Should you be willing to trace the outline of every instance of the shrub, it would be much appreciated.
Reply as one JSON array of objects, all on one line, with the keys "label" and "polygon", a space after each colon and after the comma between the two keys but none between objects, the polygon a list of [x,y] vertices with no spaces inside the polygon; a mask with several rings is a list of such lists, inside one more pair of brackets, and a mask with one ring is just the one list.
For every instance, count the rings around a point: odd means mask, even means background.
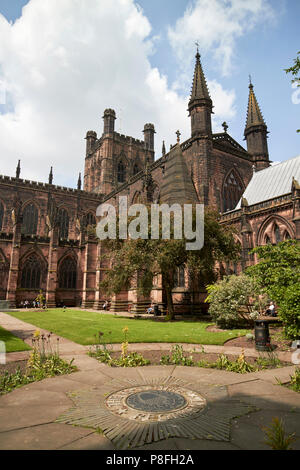
[{"label": "shrub", "polygon": [[171,356],[167,355],[161,357],[160,364],[165,365],[173,364],[185,366],[193,366],[194,362],[192,356],[186,356],[183,351],[183,347],[177,344],[173,346],[172,345]]},{"label": "shrub", "polygon": [[256,282],[248,276],[244,275],[237,276],[232,274],[213,284],[206,287],[209,294],[205,302],[210,302],[209,313],[220,328],[234,328],[242,326],[246,323],[251,326],[254,324],[254,321],[266,306],[267,300],[266,296],[259,295]]},{"label": "shrub", "polygon": [[0,394],[8,393],[16,388],[33,382],[42,380],[45,378],[52,377],[58,375],[71,373],[78,369],[73,364],[73,359],[70,362],[60,359],[57,340],[56,350],[55,352],[50,342],[51,334],[46,337],[45,335],[41,335],[39,331],[36,331],[32,340],[33,348],[27,363],[26,370],[24,373],[18,368],[15,373],[9,373],[6,371],[0,378]]},{"label": "shrub", "polygon": [[300,368],[296,368],[295,372],[294,374],[290,376],[291,380],[288,387],[297,392],[300,392]]},{"label": "shrub", "polygon": [[299,285],[300,277],[300,245],[298,241],[294,240],[288,240],[274,245],[259,246],[252,251],[259,256],[259,262],[255,265],[247,268],[246,274],[256,281],[262,291],[268,295],[279,307],[278,316],[283,322],[284,332],[287,337],[291,339],[297,337],[300,333],[300,289]]},{"label": "shrub", "polygon": [[284,332],[287,338],[297,338],[300,334],[300,284],[291,284],[285,291],[283,299],[280,302],[280,306],[278,314],[280,318],[283,322]]}]

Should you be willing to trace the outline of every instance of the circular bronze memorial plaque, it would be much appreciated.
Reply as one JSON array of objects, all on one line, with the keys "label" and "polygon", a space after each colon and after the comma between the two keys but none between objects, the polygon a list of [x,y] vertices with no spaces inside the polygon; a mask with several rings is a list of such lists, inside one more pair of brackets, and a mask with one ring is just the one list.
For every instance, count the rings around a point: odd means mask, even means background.
[{"label": "circular bronze memorial plaque", "polygon": [[148,412],[165,412],[174,411],[179,409],[186,405],[186,399],[181,395],[177,393],[172,392],[163,390],[148,390],[133,394],[127,397],[126,402],[128,406],[137,410]]},{"label": "circular bronze memorial plaque", "polygon": [[152,386],[150,385],[138,386],[117,391],[113,393],[106,398],[106,407],[113,413],[124,418],[136,421],[144,422],[155,421],[163,421],[178,417],[188,416],[203,411],[206,405],[206,400],[198,393],[176,385],[162,386]]}]

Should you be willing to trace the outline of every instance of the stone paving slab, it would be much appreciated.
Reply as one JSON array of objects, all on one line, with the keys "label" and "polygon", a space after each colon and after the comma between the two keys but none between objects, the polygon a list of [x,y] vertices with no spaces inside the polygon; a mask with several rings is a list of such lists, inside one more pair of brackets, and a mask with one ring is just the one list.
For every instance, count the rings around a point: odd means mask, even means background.
[{"label": "stone paving slab", "polygon": [[[69,375],[46,379],[40,382],[33,383],[0,397],[0,449],[14,449],[18,440],[20,448],[39,448],[52,449],[56,448],[75,449],[113,449],[114,445],[104,436],[84,427],[76,427],[55,422],[57,418],[73,406],[73,402],[66,392],[74,393],[80,390],[85,391],[93,389],[104,396],[118,389],[123,389],[134,383],[148,380],[152,383],[160,384],[170,376],[179,384],[186,380],[191,390],[197,390],[205,396],[209,396],[214,408],[210,412],[221,415],[222,411],[230,410],[234,403],[242,403],[255,406],[256,411],[247,416],[234,419],[231,425],[230,442],[220,442],[216,440],[185,438],[176,434],[176,427],[173,427],[174,437],[152,443],[148,432],[149,442],[139,449],[158,450],[221,449],[248,449],[267,448],[261,441],[263,434],[260,428],[262,423],[269,425],[273,416],[286,416],[286,424],[288,432],[295,432],[299,435],[300,394],[274,383],[274,377],[278,377],[283,381],[289,377],[293,367],[288,367],[274,370],[248,374],[237,374],[230,372],[178,366],[151,366],[135,368],[111,368],[86,355],[88,348],[63,339],[59,345],[64,359],[75,359],[74,363],[79,367],[80,371]],[[20,332],[24,328],[27,333],[37,330],[35,326],[27,324],[5,314],[0,314],[0,323],[6,329]],[[205,349],[209,352],[220,352],[229,351],[224,347],[207,345]],[[171,345],[159,343],[161,350],[170,349]],[[145,349],[154,349],[154,345],[138,345]],[[183,345],[188,350],[193,350],[193,345]],[[234,353],[239,353],[239,348],[234,348]],[[131,423],[127,429],[132,433]]]},{"label": "stone paving slab", "polygon": [[56,423],[51,423],[42,425],[32,426],[29,428],[19,429],[7,432],[1,432],[0,436],[1,448],[8,450],[25,450],[29,449],[34,450],[54,450],[63,446],[72,446],[72,443],[80,441],[87,436],[94,434],[90,429],[75,427],[73,428],[71,434],[68,425],[60,425]]},{"label": "stone paving slab", "polygon": [[112,443],[104,436],[94,432],[93,432],[85,437],[75,440],[69,444],[56,448],[59,450],[113,450],[115,449]]}]

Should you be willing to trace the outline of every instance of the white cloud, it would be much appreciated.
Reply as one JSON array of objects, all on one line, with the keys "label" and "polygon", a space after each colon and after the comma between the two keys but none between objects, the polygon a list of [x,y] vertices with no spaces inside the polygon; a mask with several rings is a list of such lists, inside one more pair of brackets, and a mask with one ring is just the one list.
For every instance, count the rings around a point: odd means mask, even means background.
[{"label": "white cloud", "polygon": [[[171,86],[157,68],[152,68],[149,59],[157,39],[151,36],[151,25],[139,7],[131,0],[89,0],[87,8],[87,0],[31,0],[23,10],[22,17],[13,24],[9,24],[0,14],[0,81],[6,85],[7,108],[0,104],[0,112],[5,109],[5,113],[0,115],[0,142],[1,174],[14,175],[17,160],[21,159],[21,177],[46,182],[51,165],[54,167],[54,184],[76,186],[78,172],[84,169],[85,143],[84,138],[87,130],[95,129],[100,137],[103,129],[102,115],[105,108],[114,108],[123,121],[116,120],[116,130],[126,134],[143,139],[142,129],[146,122],[154,122],[156,129],[156,156],[160,156],[162,139],[166,141],[167,147],[176,142],[175,132],[180,129],[182,141],[190,137],[190,122],[187,111],[188,97],[179,94],[175,84]],[[219,129],[221,121],[234,116],[234,90],[226,91],[215,81],[208,82],[215,108],[214,123]],[[188,76],[186,91],[190,89],[192,76]]]},{"label": "white cloud", "polygon": [[212,52],[216,62],[220,65],[223,75],[229,75],[232,67],[235,50],[235,44],[237,39],[248,32],[258,24],[267,20],[274,19],[274,13],[267,0],[195,0],[192,4],[188,6],[183,16],[176,23],[175,27],[169,27],[168,36],[171,44],[183,68],[186,68],[187,64],[191,58],[191,46],[197,39],[201,53]]},{"label": "white cloud", "polygon": [[[143,127],[146,122],[153,122],[157,128],[156,140],[159,157],[163,138],[170,144],[176,141],[175,131],[180,128],[188,139],[189,122],[186,111],[187,102],[168,86],[166,78],[161,76],[158,70],[151,67],[148,57],[152,52],[155,39],[150,37],[151,25],[139,7],[131,0],[89,0],[88,9],[86,0],[31,0],[23,10],[22,17],[11,26],[0,14],[0,81],[6,84],[7,107],[4,114],[0,114],[0,139],[1,173],[13,175],[19,157],[22,165],[21,177],[46,182],[51,165],[54,167],[54,183],[75,186],[79,172],[84,169],[85,139],[86,130],[95,129],[100,137],[103,129],[102,115],[105,108],[113,107],[119,116],[122,109],[122,133],[143,139]],[[120,129],[120,120],[116,121],[116,131]]]}]

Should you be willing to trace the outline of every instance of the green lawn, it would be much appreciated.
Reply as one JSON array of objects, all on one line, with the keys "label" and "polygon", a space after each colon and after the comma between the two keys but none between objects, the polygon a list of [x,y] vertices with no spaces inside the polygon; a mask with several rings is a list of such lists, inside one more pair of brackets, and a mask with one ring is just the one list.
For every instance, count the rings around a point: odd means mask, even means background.
[{"label": "green lawn", "polygon": [[32,312],[27,310],[11,313],[10,315],[41,328],[45,329],[82,345],[86,345],[95,344],[95,335],[100,331],[104,333],[103,340],[108,343],[120,343],[125,339],[122,330],[126,325],[129,329],[128,334],[128,341],[132,343],[138,343],[142,342],[149,343],[161,342],[180,343],[209,344],[222,345],[228,340],[247,333],[248,330],[234,330],[226,332],[210,332],[206,331],[206,327],[212,323],[205,322],[186,321],[168,322],[160,322],[149,319],[134,319],[106,314],[97,313],[67,309],[65,313],[62,309],[50,309],[42,312],[36,311]]},{"label": "green lawn", "polygon": [[8,331],[4,329],[0,326],[0,341],[3,341],[5,344],[6,352],[14,352],[30,350],[31,349],[29,345],[28,345],[20,339],[12,334]]}]

